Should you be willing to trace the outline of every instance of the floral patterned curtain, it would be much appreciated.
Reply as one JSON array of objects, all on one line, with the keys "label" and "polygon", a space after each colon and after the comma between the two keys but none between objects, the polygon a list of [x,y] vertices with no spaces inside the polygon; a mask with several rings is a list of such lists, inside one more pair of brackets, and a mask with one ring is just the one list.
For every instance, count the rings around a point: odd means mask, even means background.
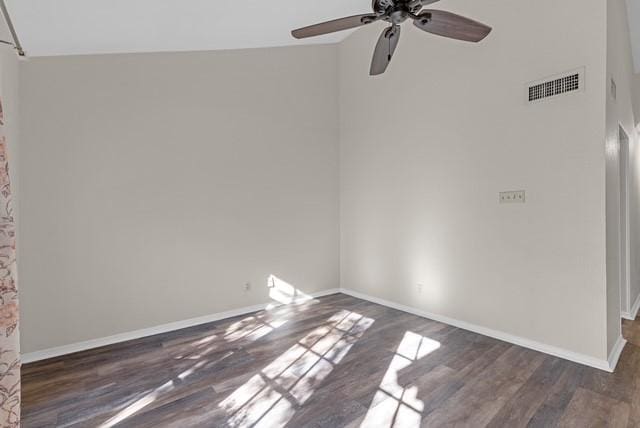
[{"label": "floral patterned curtain", "polygon": [[15,228],[12,205],[6,142],[4,134],[4,117],[0,103],[0,427],[12,428],[20,426],[20,361],[18,319],[18,297],[16,277],[16,251]]}]

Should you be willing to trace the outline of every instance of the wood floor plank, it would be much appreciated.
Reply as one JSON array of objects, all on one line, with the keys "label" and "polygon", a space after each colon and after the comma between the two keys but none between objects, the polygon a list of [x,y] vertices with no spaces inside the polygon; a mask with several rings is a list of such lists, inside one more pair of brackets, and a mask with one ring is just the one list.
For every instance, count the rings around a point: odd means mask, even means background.
[{"label": "wood floor plank", "polygon": [[482,376],[471,381],[445,402],[443,406],[424,419],[424,426],[431,427],[440,427],[450,424],[469,427],[486,426],[502,407],[518,390],[541,364],[544,358],[542,354],[521,348],[513,346],[486,369]]},{"label": "wood floor plank", "polygon": [[[393,426],[393,422],[400,422],[394,419],[398,412],[405,412],[405,419],[416,418],[416,422],[413,426],[419,425],[422,418],[425,403],[424,396],[419,396],[418,391],[437,391],[441,397],[448,398],[459,388],[452,388],[451,379],[455,377],[455,371],[443,365],[440,365],[425,373],[413,382],[394,388],[389,388],[384,384],[376,386],[376,392],[371,401],[367,399],[366,414],[353,421],[349,426],[373,427],[378,426]],[[434,403],[438,398],[437,394],[432,394],[428,403]],[[450,391],[446,392],[447,386]]]},{"label": "wood floor plank", "polygon": [[287,305],[238,317],[34,363],[23,366],[23,427],[202,427],[281,426],[318,428],[373,426],[540,427],[579,427],[602,426],[640,427],[640,321],[624,323],[624,333],[629,342],[613,375],[423,318],[340,294],[291,305]]},{"label": "wood floor plank", "polygon": [[614,399],[624,401],[629,401],[640,392],[637,388],[637,375],[630,375],[640,373],[640,348],[632,344],[628,344],[625,348],[619,360],[616,372],[612,374],[607,372],[594,370],[586,372],[581,385],[582,387],[591,391],[599,393]]},{"label": "wood floor plank", "polygon": [[602,395],[582,388],[579,388],[574,395],[568,407],[559,423],[559,427],[572,428],[592,428],[600,427],[623,428],[627,427],[629,412],[629,404]]},{"label": "wood floor plank", "polygon": [[527,426],[532,418],[545,401],[549,392],[553,387],[557,380],[565,370],[568,363],[553,357],[545,357],[544,361],[525,383],[502,407],[487,426],[492,428],[511,427],[523,427]]}]

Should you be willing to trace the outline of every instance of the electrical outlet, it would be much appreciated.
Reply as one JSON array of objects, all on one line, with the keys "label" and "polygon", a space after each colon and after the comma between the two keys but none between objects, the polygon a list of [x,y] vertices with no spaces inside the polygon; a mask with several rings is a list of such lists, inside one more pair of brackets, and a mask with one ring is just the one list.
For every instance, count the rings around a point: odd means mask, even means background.
[{"label": "electrical outlet", "polygon": [[423,288],[423,284],[417,284],[417,289],[419,294],[422,294]]},{"label": "electrical outlet", "polygon": [[251,289],[251,284],[252,283],[249,282],[245,283],[244,290],[245,292],[249,292]]},{"label": "electrical outlet", "polygon": [[501,192],[499,195],[499,200],[501,204],[512,203],[526,203],[526,194],[524,190],[522,191],[513,191]]}]

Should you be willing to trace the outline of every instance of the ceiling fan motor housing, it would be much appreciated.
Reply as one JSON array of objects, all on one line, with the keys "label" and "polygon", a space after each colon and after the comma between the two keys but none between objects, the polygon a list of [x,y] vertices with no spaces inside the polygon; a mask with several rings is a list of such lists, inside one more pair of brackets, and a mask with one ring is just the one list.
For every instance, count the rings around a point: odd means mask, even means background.
[{"label": "ceiling fan motor housing", "polygon": [[388,9],[394,6],[396,1],[392,0],[373,0],[372,3],[372,9],[377,13],[383,13]]},{"label": "ceiling fan motor housing", "polygon": [[389,15],[389,21],[394,24],[399,24],[405,21],[409,15],[408,11],[401,8],[392,11]]},{"label": "ceiling fan motor housing", "polygon": [[390,14],[401,11],[406,12],[407,17],[409,13],[415,13],[419,11],[422,7],[422,2],[415,0],[373,0],[372,7],[373,11],[377,14]]}]

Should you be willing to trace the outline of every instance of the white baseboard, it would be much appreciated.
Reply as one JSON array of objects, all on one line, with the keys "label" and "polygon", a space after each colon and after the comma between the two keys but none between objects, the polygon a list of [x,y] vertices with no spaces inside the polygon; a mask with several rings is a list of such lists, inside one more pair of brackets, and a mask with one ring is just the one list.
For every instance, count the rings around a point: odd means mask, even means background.
[{"label": "white baseboard", "polygon": [[607,371],[613,372],[617,364],[627,342],[621,335],[618,338],[608,358],[608,364],[609,368]]},{"label": "white baseboard", "polygon": [[[225,319],[243,315],[263,310],[274,303],[271,302],[218,313],[181,321],[174,322],[158,326],[123,333],[115,335],[57,347],[28,353],[21,355],[21,362],[25,364],[96,348],[146,337],[204,324]],[[311,294],[308,296],[315,298],[340,293],[340,289],[331,289]]]},{"label": "white baseboard", "polygon": [[640,293],[631,309],[631,311],[628,318],[627,319],[634,321],[637,317],[640,312]]},{"label": "white baseboard", "polygon": [[368,295],[349,289],[341,288],[342,293],[361,299],[426,318],[500,340],[574,362],[609,372],[613,372],[617,363],[619,357],[626,342],[620,337],[608,360],[600,359],[520,337],[507,333],[436,314],[431,313],[407,306]]},{"label": "white baseboard", "polygon": [[[548,345],[499,331],[444,316],[431,313],[407,306],[368,295],[352,290],[344,289],[331,289],[309,295],[314,298],[340,293],[426,318],[433,320],[534,350],[612,373],[627,342],[620,336],[607,361]],[[25,364],[96,348],[164,333],[256,312],[267,308],[271,302],[205,316],[119,334],[24,354],[22,356],[22,363]],[[640,296],[634,306],[636,314],[640,305]]]},{"label": "white baseboard", "polygon": [[640,294],[639,294],[635,302],[631,308],[630,312],[622,311],[621,314],[621,318],[629,320],[634,321],[637,317],[640,311]]}]

